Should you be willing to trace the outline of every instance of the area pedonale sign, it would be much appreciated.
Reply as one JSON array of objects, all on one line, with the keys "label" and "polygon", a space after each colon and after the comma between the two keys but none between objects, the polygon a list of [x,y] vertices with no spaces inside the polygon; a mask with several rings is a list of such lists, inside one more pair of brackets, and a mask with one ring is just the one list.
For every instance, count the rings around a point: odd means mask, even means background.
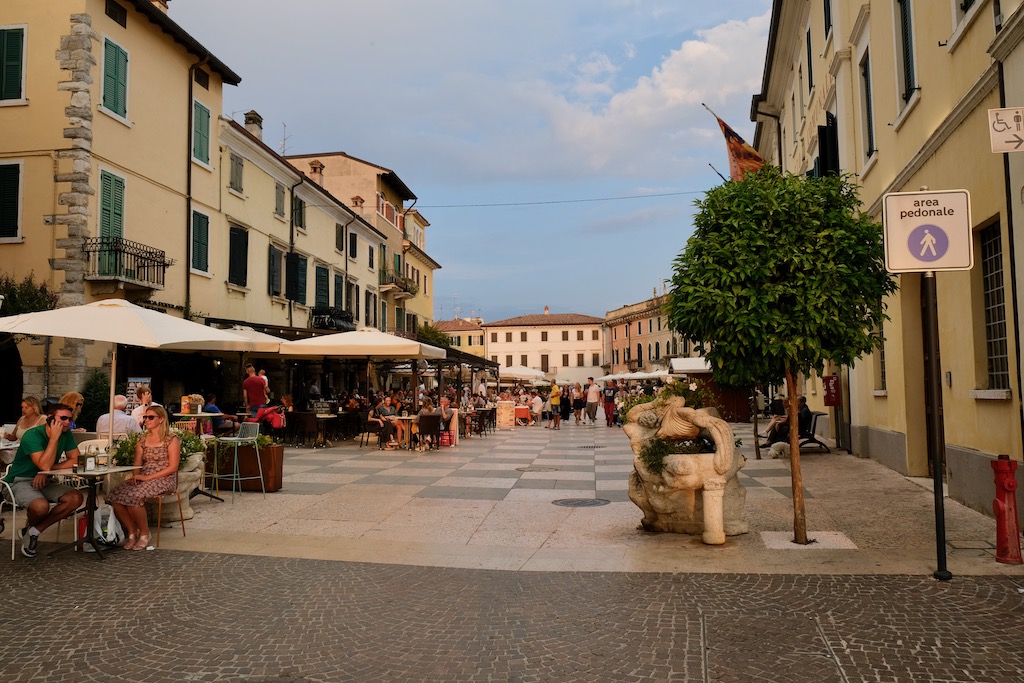
[{"label": "area pedonale sign", "polygon": [[925,191],[909,193],[889,193],[884,196],[883,211],[885,258],[887,271],[894,273],[937,271],[970,270],[974,263],[974,254],[971,224],[970,196],[967,190],[950,190],[946,191]]}]

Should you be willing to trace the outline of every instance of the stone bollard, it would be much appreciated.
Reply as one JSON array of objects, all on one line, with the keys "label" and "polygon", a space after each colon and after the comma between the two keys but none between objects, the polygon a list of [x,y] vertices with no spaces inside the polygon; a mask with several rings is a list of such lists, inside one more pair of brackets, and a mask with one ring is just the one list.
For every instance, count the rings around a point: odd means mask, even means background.
[{"label": "stone bollard", "polygon": [[993,510],[997,525],[997,543],[996,562],[1008,564],[1022,564],[1015,492],[1017,485],[1015,474],[1017,463],[1009,459],[1009,455],[1001,454],[991,464],[995,474],[996,496],[993,502]]}]

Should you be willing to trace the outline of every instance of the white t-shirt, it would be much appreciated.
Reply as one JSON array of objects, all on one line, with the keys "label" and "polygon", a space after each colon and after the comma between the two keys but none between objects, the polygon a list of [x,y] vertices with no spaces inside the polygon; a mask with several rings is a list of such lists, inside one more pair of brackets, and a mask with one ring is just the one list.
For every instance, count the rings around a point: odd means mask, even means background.
[{"label": "white t-shirt", "polygon": [[595,403],[600,401],[601,391],[598,385],[596,383],[588,385],[586,390],[587,402],[590,403]]}]

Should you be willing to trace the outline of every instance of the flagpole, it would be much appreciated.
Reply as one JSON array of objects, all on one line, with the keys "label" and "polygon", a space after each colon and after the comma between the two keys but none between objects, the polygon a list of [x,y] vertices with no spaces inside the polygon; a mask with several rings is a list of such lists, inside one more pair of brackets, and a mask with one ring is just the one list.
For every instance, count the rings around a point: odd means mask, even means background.
[{"label": "flagpole", "polygon": [[709,162],[708,164],[712,169],[723,181],[723,182],[727,182],[728,181],[713,165]]}]

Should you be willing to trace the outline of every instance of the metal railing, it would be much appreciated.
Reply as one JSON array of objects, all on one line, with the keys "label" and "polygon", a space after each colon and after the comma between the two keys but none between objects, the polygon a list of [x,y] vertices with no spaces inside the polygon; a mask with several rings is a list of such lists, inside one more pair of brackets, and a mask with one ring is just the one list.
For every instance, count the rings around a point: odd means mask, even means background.
[{"label": "metal railing", "polygon": [[414,295],[418,294],[419,290],[418,286],[413,280],[402,275],[392,270],[382,269],[379,273],[379,283],[381,286],[388,285],[395,285],[401,290]]},{"label": "metal railing", "polygon": [[343,308],[331,306],[315,306],[310,310],[309,323],[309,327],[313,329],[321,329],[343,331],[352,331],[356,329],[353,319],[353,315]]},{"label": "metal railing", "polygon": [[121,281],[155,289],[164,289],[165,274],[168,267],[173,264],[173,260],[167,258],[164,251],[135,242],[117,237],[101,237],[86,239],[82,249],[88,260],[86,278],[90,280],[110,280]]}]

